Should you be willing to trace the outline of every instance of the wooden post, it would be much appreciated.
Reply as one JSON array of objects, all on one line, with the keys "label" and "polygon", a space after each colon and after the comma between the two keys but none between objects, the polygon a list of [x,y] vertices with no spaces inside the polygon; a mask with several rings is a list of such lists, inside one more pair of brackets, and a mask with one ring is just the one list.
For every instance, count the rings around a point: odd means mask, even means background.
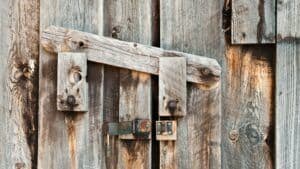
[{"label": "wooden post", "polygon": [[1,7],[0,12],[0,37],[1,41],[0,46],[0,75],[1,79],[0,88],[0,146],[0,168],[13,168],[36,169],[37,161],[37,138],[38,130],[37,115],[38,107],[37,103],[38,99],[38,73],[39,41],[39,0],[0,0]]}]

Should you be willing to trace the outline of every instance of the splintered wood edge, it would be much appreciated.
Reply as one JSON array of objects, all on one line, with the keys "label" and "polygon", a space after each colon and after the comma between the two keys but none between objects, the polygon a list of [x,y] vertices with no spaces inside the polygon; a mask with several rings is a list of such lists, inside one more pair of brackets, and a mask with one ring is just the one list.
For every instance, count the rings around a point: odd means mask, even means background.
[{"label": "splintered wood edge", "polygon": [[41,44],[44,50],[51,53],[66,52],[86,52],[89,61],[96,62],[143,72],[151,74],[158,75],[159,71],[159,57],[166,57],[170,56],[175,57],[186,57],[187,61],[187,81],[189,82],[201,84],[207,86],[214,86],[219,83],[221,75],[221,67],[215,59],[181,52],[165,50],[160,48],[144,45],[138,43],[122,41],[89,33],[64,28],[60,27],[50,26],[41,33]]}]

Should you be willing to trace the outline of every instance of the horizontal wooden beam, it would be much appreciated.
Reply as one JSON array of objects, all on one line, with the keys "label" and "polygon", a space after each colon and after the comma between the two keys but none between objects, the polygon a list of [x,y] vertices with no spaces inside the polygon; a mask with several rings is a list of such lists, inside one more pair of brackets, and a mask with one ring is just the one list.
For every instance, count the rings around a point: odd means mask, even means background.
[{"label": "horizontal wooden beam", "polygon": [[51,26],[42,32],[41,37],[41,46],[47,51],[52,53],[65,52],[85,52],[89,61],[96,62],[143,72],[151,74],[158,75],[159,71],[159,57],[185,57],[187,60],[187,81],[206,85],[210,86],[220,81],[221,69],[219,64],[215,59],[174,51],[165,50],[160,48],[139,44],[137,43],[121,41],[116,39],[95,35],[90,33],[73,30],[60,27]]}]

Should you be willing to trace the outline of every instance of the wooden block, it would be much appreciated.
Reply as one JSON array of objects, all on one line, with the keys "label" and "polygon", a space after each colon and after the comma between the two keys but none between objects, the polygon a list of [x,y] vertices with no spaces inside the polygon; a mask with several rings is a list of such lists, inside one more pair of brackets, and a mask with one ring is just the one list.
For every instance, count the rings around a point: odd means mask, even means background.
[{"label": "wooden block", "polygon": [[186,115],[186,95],[187,91],[186,86],[186,59],[182,57],[161,57],[159,64],[159,116],[182,116]]},{"label": "wooden block", "polygon": [[246,44],[269,43],[275,43],[275,24],[276,26],[275,17],[275,8],[276,4],[275,0],[267,0],[269,1],[261,0],[252,1],[248,0],[232,0],[232,18],[231,22],[232,42],[234,44]]},{"label": "wooden block", "polygon": [[88,86],[86,81],[87,69],[87,59],[85,53],[58,53],[58,57],[57,78],[58,76],[57,85],[57,109],[60,111],[88,111],[88,92],[87,94]]},{"label": "wooden block", "polygon": [[168,121],[164,120],[166,121],[156,121],[156,140],[176,140],[177,134],[177,129],[176,131],[177,126],[177,122],[175,121]]}]

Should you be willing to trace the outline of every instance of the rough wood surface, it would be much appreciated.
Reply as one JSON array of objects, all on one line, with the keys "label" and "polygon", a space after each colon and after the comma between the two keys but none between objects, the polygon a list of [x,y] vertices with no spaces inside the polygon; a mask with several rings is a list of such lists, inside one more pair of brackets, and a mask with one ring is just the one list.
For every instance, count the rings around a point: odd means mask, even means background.
[{"label": "rough wood surface", "polygon": [[275,54],[274,45],[265,45],[261,46],[249,45],[247,46],[227,46],[226,58],[224,66],[224,73],[223,88],[224,94],[222,102],[223,111],[222,122],[222,168],[227,169],[244,169],[253,168],[272,169],[274,166],[272,156],[274,155],[273,146],[274,135],[273,131],[274,127],[274,99],[274,74],[273,61]]},{"label": "rough wood surface", "polygon": [[[82,113],[80,112],[76,113],[60,112],[55,109],[56,105],[57,64],[57,55],[48,53],[41,49],[40,66],[39,117],[39,135],[38,158],[38,168],[49,169],[57,168],[66,169],[105,168],[105,154],[103,148],[102,126],[103,120],[103,116],[102,111],[103,107],[102,103],[103,99],[103,66],[99,64],[88,63],[89,102],[89,112]],[[99,28],[98,7],[99,7],[98,0],[83,1],[71,0],[70,1],[58,0],[51,1],[45,0],[41,0],[40,17],[41,31],[51,25],[63,26],[88,32],[97,33]]]},{"label": "rough wood surface", "polygon": [[187,80],[191,82],[206,84],[214,83],[219,81],[221,72],[219,64],[213,59],[180,52],[164,50],[164,49],[153,47],[132,42],[127,42],[83,32],[52,26],[42,32],[42,45],[45,50],[52,53],[74,51],[79,51],[86,52],[89,61],[97,62],[134,70],[152,74],[158,75],[159,71],[159,57],[168,57],[172,56],[177,57],[185,57],[187,60]]},{"label": "rough wood surface", "polygon": [[57,73],[57,110],[62,111],[79,111],[84,112],[88,111],[88,85],[86,81],[87,75],[87,59],[85,53],[66,52],[58,54]]},{"label": "rough wood surface", "polygon": [[[111,35],[112,37],[128,41],[141,42],[139,43],[150,45],[152,41],[152,11],[152,1],[148,0],[133,0],[131,1],[115,0],[113,1],[105,1],[104,3],[103,16],[105,24],[103,28],[104,35]],[[151,119],[151,75],[149,74],[121,69],[120,72],[119,121],[133,120],[135,118],[144,118]],[[131,140],[119,140],[119,151],[117,168],[128,169],[151,169],[151,141]],[[125,56],[127,52],[123,50],[121,46],[120,46],[123,51],[122,58],[118,60],[126,60]],[[142,62],[148,64],[154,64],[150,59]],[[117,62],[117,58],[113,57],[114,62]],[[134,42],[130,46],[135,47]],[[128,65],[135,65],[132,62]],[[136,60],[140,60],[137,56]],[[141,68],[147,67],[143,65]],[[146,53],[142,52],[141,53],[148,55]]]},{"label": "rough wood surface", "polygon": [[299,137],[300,125],[299,121],[300,115],[300,108],[299,104],[300,96],[300,91],[299,87],[300,83],[300,66],[299,68],[300,62],[299,58],[300,56],[300,45],[299,41],[289,40],[291,41],[282,42],[277,44],[276,76],[276,141],[276,169],[296,169],[300,167],[300,163],[299,159],[300,155],[300,148]]},{"label": "rough wood surface", "polygon": [[37,104],[38,98],[38,72],[39,40],[39,0],[0,0],[0,37],[1,41],[0,48],[0,61],[1,59],[0,74],[1,79],[0,86],[0,91],[1,95],[0,100],[0,146],[0,168],[7,169],[37,169],[37,114],[38,108]]},{"label": "rough wood surface", "polygon": [[[221,168],[221,127],[221,85],[220,79],[214,85],[208,84],[199,85],[188,83],[187,88],[187,115],[177,120],[177,141],[160,141],[160,169],[182,169],[187,168],[191,169],[206,168]],[[178,0],[161,0],[160,6],[161,20],[160,24],[161,36],[161,45],[163,48],[182,51],[195,54],[214,58],[220,61],[223,58],[224,44],[223,36],[221,31],[221,17],[222,1],[208,1],[196,0],[192,1]],[[207,77],[210,78],[212,74],[208,73]],[[206,74],[205,69],[201,73]]]},{"label": "rough wood surface", "polygon": [[232,43],[237,44],[246,44],[267,43],[275,43],[275,30],[276,25],[275,10],[276,4],[275,0],[232,0],[232,16],[231,27]]},{"label": "rough wood surface", "polygon": [[277,0],[277,42],[282,41],[288,41],[294,39],[299,39],[300,37],[300,16],[299,18],[300,12],[300,2],[297,0]]},{"label": "rough wood surface", "polygon": [[299,130],[300,132],[300,125],[299,121],[300,117],[300,108],[299,104],[300,96],[300,59],[299,61],[300,53],[300,40],[299,42],[300,33],[299,29],[300,27],[299,23],[300,23],[299,17],[300,11],[300,2],[295,0],[277,0],[277,31],[276,74],[276,110],[275,108],[276,116],[276,156],[275,160],[277,169],[295,169],[300,168],[300,145],[299,141],[300,137]]},{"label": "rough wood surface", "polygon": [[196,54],[202,56],[207,56],[221,61],[224,54],[223,52],[224,48],[224,40],[221,26],[222,24],[222,17],[221,11],[223,3],[223,0],[212,0],[208,1],[202,0],[160,0],[160,35],[160,41],[163,48],[190,53]]},{"label": "rough wood surface", "polygon": [[161,57],[159,60],[159,116],[182,116],[186,115],[186,96],[187,92],[186,85],[187,84],[186,79],[186,59],[181,57]]}]

